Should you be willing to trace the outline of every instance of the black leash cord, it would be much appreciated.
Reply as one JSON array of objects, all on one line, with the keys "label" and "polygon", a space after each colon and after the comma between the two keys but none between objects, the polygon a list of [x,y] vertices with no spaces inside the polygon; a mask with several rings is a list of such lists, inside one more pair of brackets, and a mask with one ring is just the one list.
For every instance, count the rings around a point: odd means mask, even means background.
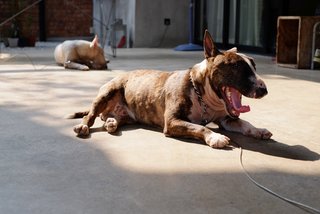
[{"label": "black leash cord", "polygon": [[271,190],[257,182],[255,179],[253,179],[245,168],[243,162],[243,151],[242,147],[238,144],[234,142],[238,147],[240,150],[240,164],[245,174],[249,179],[252,182],[258,187],[272,195],[280,199],[297,207],[309,213],[316,214],[320,214],[320,210],[302,203],[292,200],[281,195]]}]

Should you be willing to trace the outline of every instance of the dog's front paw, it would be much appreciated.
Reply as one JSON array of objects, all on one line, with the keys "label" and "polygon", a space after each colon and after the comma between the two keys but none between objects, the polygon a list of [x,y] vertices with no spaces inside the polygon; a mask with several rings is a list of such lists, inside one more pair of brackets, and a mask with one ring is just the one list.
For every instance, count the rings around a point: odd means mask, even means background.
[{"label": "dog's front paw", "polygon": [[266,129],[259,129],[260,131],[259,130],[260,134],[260,138],[263,139],[270,139],[272,137],[272,133],[270,131]]},{"label": "dog's front paw", "polygon": [[117,130],[118,124],[117,120],[114,118],[107,118],[106,123],[105,121],[104,127],[107,131],[109,133],[113,133]]},{"label": "dog's front paw", "polygon": [[251,136],[258,139],[262,139],[266,140],[271,138],[272,134],[271,132],[266,129],[262,128],[258,128],[251,130],[247,130],[245,134],[245,135],[250,136]]},{"label": "dog's front paw", "polygon": [[89,67],[85,65],[81,65],[80,67],[79,65],[79,69],[83,71],[88,71],[89,69]]},{"label": "dog's front paw", "polygon": [[74,126],[74,132],[81,136],[85,136],[89,135],[89,127],[87,125],[81,124],[77,124],[79,125]]},{"label": "dog's front paw", "polygon": [[230,139],[226,136],[216,133],[211,133],[205,140],[208,145],[213,148],[222,148],[229,144]]}]

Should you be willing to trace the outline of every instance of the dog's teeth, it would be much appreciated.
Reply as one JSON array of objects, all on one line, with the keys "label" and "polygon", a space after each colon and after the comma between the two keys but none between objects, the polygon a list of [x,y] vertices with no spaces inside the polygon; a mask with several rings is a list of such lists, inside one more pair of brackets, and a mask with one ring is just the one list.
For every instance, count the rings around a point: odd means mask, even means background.
[{"label": "dog's teeth", "polygon": [[225,91],[226,94],[229,99],[231,96],[231,92],[228,87],[227,87]]}]

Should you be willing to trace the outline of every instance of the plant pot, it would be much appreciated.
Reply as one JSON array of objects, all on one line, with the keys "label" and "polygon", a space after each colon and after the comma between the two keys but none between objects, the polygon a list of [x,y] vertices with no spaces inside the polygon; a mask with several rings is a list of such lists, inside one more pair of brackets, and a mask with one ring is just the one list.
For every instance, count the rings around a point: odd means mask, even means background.
[{"label": "plant pot", "polygon": [[16,38],[8,38],[9,47],[17,47],[18,45],[18,40],[20,39]]}]

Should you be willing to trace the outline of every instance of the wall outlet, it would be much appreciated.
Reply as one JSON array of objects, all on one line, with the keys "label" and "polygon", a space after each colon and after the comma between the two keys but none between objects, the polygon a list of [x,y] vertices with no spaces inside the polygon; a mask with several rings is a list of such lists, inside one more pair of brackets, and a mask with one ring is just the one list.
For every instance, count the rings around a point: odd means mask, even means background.
[{"label": "wall outlet", "polygon": [[169,26],[171,23],[171,19],[169,18],[164,18],[164,25]]},{"label": "wall outlet", "polygon": [[90,27],[89,30],[90,34],[93,34],[94,32],[93,27]]}]

